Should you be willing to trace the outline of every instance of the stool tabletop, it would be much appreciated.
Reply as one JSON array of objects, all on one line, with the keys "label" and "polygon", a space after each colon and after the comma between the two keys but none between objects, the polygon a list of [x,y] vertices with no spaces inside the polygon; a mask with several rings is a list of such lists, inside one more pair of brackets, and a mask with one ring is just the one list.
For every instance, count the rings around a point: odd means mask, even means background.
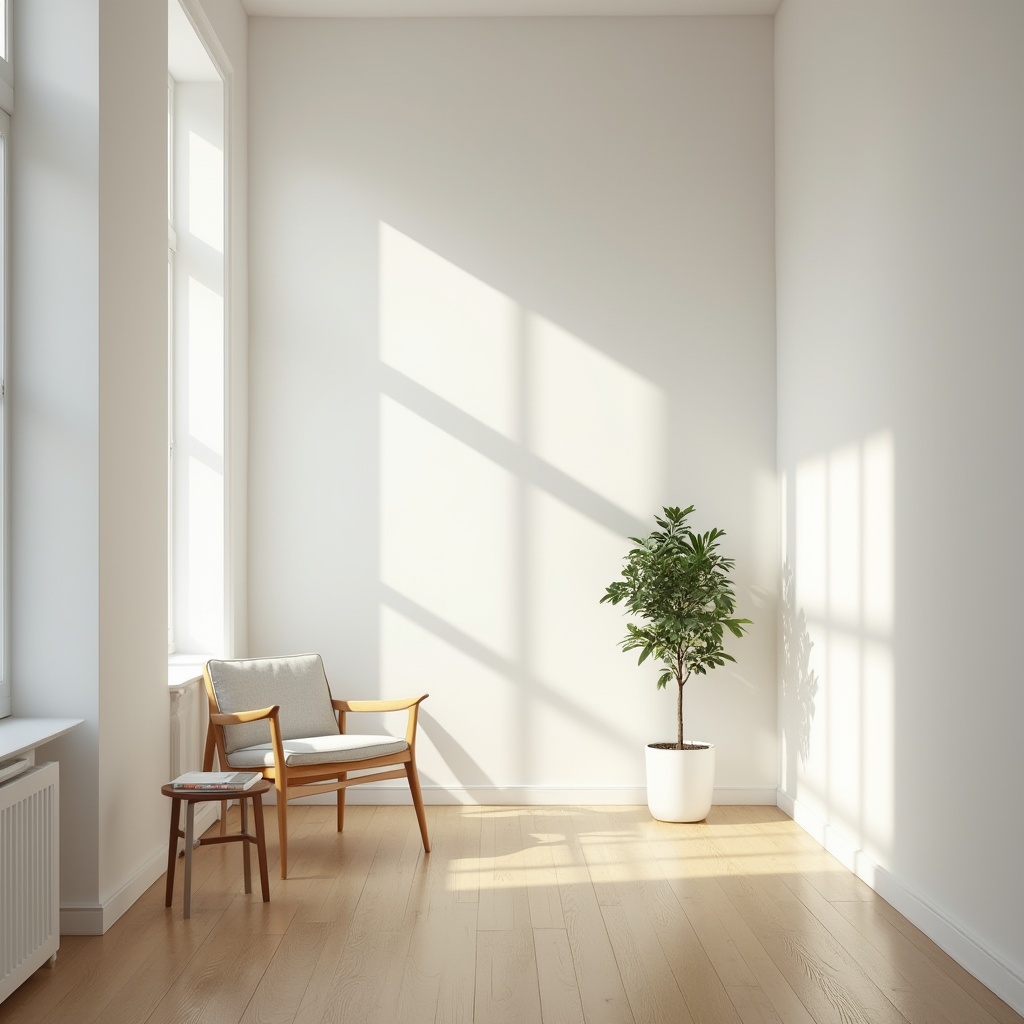
[{"label": "stool tabletop", "polygon": [[220,801],[266,794],[272,787],[270,780],[262,779],[246,789],[217,789],[203,790],[175,788],[171,783],[164,784],[161,788],[161,794],[173,798],[192,801],[198,801],[215,800]]}]

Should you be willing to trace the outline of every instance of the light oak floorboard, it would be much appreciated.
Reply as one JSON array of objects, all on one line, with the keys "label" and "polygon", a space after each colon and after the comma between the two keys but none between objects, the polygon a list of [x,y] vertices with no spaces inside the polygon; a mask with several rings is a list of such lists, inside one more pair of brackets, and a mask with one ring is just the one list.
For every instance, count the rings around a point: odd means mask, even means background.
[{"label": "light oak floorboard", "polygon": [[721,850],[725,873],[721,879],[722,888],[816,1021],[835,1021],[841,1024],[907,1024],[902,1016],[831,934],[789,891],[765,856],[770,847],[756,830],[745,836],[740,825],[711,826],[714,848]]},{"label": "light oak floorboard", "polygon": [[881,900],[878,909],[879,915],[891,923],[914,945],[927,956],[940,971],[972,997],[975,1002],[1002,1024],[1019,1024],[1024,1019],[969,973],[912,924],[887,903]]},{"label": "light oak floorboard", "polygon": [[565,843],[552,850],[560,893],[567,937],[588,1024],[631,1024],[634,1020],[616,958],[591,876],[584,857],[571,814],[567,813],[552,823],[552,828],[559,827]]},{"label": "light oak floorboard", "polygon": [[476,975],[474,1021],[478,1024],[524,1024],[524,1022],[541,1020],[539,987],[532,930],[521,929],[477,931]]},{"label": "light oak floorboard", "polygon": [[534,929],[534,941],[543,1024],[584,1024],[586,1019],[567,935],[564,929],[554,928]]},{"label": "light oak floorboard", "polygon": [[[742,1024],[1024,1024],[1019,1016],[834,859],[776,807],[714,807],[706,822],[683,825],[655,822],[643,807],[427,807],[433,853],[424,855],[412,807],[351,805],[339,835],[333,806],[307,805],[289,809],[289,879],[280,880],[276,814],[266,814],[271,901],[263,904],[253,858],[254,893],[244,894],[239,846],[202,847],[193,852],[192,918],[183,921],[181,861],[173,908],[163,907],[164,880],[157,881],[103,937],[64,936],[55,967],[41,969],[0,1006],[0,1024],[353,1024],[634,1024],[638,1022]],[[237,826],[237,808],[230,809],[229,827]]]},{"label": "light oak floorboard", "polygon": [[618,904],[632,921],[649,921],[665,960],[692,1017],[703,1024],[740,1024],[739,1018],[718,975],[677,898],[650,851],[644,832],[648,816],[643,812],[620,820],[618,830],[612,833],[591,830],[592,838],[582,845],[593,875],[604,882],[600,888],[614,894]]},{"label": "light oak floorboard", "polygon": [[[730,900],[718,877],[725,866],[721,856],[715,852],[708,823],[697,823],[681,831],[678,826],[652,821],[646,826],[650,849],[669,882],[716,971],[729,992],[737,989],[744,1004],[751,1002],[750,990],[758,987],[765,996],[754,1000],[772,1007],[786,1024],[815,1024],[813,1018],[740,912]],[[708,821],[716,819],[718,808],[713,808]]]},{"label": "light oak floorboard", "polygon": [[780,1017],[766,992],[759,986],[728,986],[727,991],[738,1013],[743,1024],[787,1024],[784,1020]]},{"label": "light oak floorboard", "polygon": [[561,833],[553,830],[552,818],[541,813],[524,812],[519,815],[523,861],[529,904],[530,920],[534,929],[557,929],[565,932],[565,924],[552,849],[564,841]]},{"label": "light oak floorboard", "polygon": [[320,951],[326,943],[329,927],[326,923],[300,920],[295,921],[281,939],[241,1018],[242,1024],[290,1024],[294,1020]]}]

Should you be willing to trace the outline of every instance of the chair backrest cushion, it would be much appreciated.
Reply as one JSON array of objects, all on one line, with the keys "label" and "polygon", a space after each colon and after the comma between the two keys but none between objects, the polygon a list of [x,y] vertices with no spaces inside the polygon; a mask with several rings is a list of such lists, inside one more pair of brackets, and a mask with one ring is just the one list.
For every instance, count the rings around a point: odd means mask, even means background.
[{"label": "chair backrest cushion", "polygon": [[[221,713],[234,713],[279,705],[282,738],[288,740],[339,734],[338,724],[331,702],[331,695],[321,657],[314,654],[289,657],[242,660],[210,660],[207,669]],[[225,727],[226,754],[246,746],[270,742],[269,724],[266,720]]]}]

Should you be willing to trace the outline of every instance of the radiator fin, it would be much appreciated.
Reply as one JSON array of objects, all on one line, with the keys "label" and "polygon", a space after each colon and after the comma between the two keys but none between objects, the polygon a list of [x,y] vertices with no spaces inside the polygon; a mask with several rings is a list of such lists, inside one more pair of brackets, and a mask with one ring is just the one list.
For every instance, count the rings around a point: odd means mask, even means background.
[{"label": "radiator fin", "polygon": [[58,766],[52,763],[39,766],[0,786],[0,1001],[56,952],[59,940],[58,871]]}]

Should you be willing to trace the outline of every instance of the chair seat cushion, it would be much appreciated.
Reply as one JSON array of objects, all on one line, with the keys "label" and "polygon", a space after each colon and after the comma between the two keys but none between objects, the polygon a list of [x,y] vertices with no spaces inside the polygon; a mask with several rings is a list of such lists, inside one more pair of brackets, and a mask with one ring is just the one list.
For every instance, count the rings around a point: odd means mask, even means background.
[{"label": "chair seat cushion", "polygon": [[[408,743],[403,739],[388,735],[365,735],[348,733],[298,739],[283,739],[286,765],[290,766],[313,765],[362,760],[395,754],[408,749]],[[273,749],[271,743],[262,743],[234,750],[226,757],[230,768],[249,768],[274,767]]]}]

